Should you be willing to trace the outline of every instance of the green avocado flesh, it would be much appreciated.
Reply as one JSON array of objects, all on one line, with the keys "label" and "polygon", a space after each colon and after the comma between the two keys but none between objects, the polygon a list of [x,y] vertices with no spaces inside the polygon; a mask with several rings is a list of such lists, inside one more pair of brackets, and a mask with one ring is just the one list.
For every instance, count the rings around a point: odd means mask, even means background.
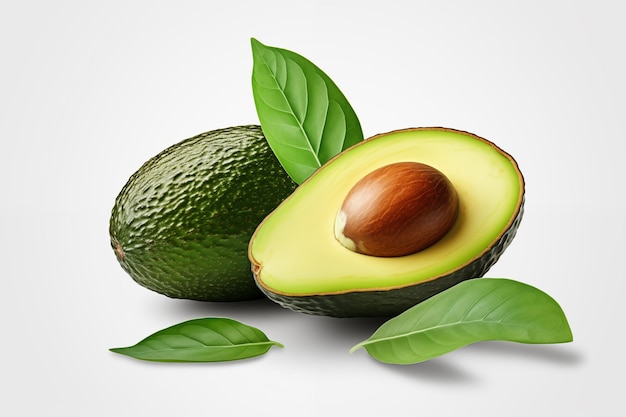
[{"label": "green avocado flesh", "polygon": [[[512,157],[488,141],[466,132],[442,128],[418,128],[397,131],[373,137],[344,151],[317,171],[259,225],[250,241],[249,252],[257,284],[267,296],[287,308],[307,313],[343,317],[394,315],[463,280],[483,276],[510,243],[521,220],[524,195],[523,177]],[[335,219],[345,197],[357,181],[370,172],[385,165],[403,161],[414,161],[430,165],[446,175],[457,191],[459,202],[459,214],[453,228],[433,245],[416,253],[399,257],[378,257],[360,254],[345,248],[334,236]]]},{"label": "green avocado flesh", "polygon": [[267,143],[260,126],[252,125],[210,131],[179,142],[150,159],[132,175],[117,197],[111,214],[109,229],[112,248],[123,269],[140,285],[169,297],[209,301],[235,301],[263,297],[253,278],[247,253],[249,239],[260,221],[293,191],[296,185],[283,170]]}]

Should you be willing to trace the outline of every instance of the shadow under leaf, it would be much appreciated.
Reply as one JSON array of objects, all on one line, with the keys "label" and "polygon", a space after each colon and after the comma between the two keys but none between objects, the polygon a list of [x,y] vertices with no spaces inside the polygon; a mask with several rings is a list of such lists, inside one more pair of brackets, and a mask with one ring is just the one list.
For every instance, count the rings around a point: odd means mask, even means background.
[{"label": "shadow under leaf", "polygon": [[584,358],[576,351],[569,348],[568,344],[532,344],[518,343],[503,341],[485,341],[466,346],[463,349],[473,354],[514,357],[518,359],[543,361],[555,364],[570,365],[576,365],[582,363]]},{"label": "shadow under leaf", "polygon": [[448,385],[455,384],[474,384],[479,382],[475,376],[465,371],[451,362],[441,358],[436,358],[431,360],[419,363],[406,365],[386,364],[381,362],[377,362],[379,366],[384,367],[386,371],[409,378],[413,380],[419,380],[430,383],[440,383]]},{"label": "shadow under leaf", "polygon": [[[475,355],[499,357],[512,357],[519,361],[539,361],[566,366],[574,366],[582,363],[584,358],[577,352],[555,344],[528,344],[503,341],[488,341],[471,344],[460,349],[465,358]],[[463,384],[479,382],[476,377],[460,369],[455,363],[443,355],[424,362],[406,365],[387,364],[378,362],[380,366],[391,372],[418,380],[434,382]]]}]

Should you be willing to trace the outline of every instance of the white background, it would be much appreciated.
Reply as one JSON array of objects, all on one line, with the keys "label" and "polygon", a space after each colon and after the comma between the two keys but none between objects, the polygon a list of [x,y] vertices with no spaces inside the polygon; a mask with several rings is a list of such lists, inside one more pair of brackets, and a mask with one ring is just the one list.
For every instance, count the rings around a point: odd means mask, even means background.
[{"label": "white background", "polygon": [[[625,278],[623,262],[625,223],[623,160],[626,83],[624,10],[620,1],[308,1],[3,1],[0,6],[1,255],[0,414],[8,416],[265,415],[354,415],[621,416],[624,367],[623,341]],[[129,176],[147,159],[175,142],[208,130],[258,122],[252,98],[250,37],[303,54],[325,70],[346,94],[360,118],[366,136],[410,126],[444,126],[470,131],[497,143],[517,159],[527,181],[526,214],[515,241],[488,275],[517,279],[545,290],[563,306],[573,330],[575,342],[561,345],[524,345],[500,342],[479,343],[422,364],[406,366],[382,365],[361,350],[349,355],[349,348],[371,334],[380,320],[323,318],[294,313],[267,301],[225,304],[172,300],[138,286],[120,268],[108,243],[108,219],[114,199]],[[286,346],[251,360],[213,364],[164,364],[138,361],[108,352],[109,347],[127,346],[160,329],[190,318],[224,315],[257,327]]]}]

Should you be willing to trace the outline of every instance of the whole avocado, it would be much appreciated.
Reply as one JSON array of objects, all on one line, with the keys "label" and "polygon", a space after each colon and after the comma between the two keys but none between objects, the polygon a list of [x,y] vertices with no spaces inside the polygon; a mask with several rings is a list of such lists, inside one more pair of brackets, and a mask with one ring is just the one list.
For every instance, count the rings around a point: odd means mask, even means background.
[{"label": "whole avocado", "polygon": [[169,297],[207,301],[239,301],[263,297],[254,281],[247,254],[249,240],[259,222],[295,190],[297,185],[285,172],[267,143],[260,126],[248,125],[209,131],[182,141],[164,150],[143,164],[129,179],[117,197],[111,213],[109,228],[111,245],[122,268],[140,285]]}]

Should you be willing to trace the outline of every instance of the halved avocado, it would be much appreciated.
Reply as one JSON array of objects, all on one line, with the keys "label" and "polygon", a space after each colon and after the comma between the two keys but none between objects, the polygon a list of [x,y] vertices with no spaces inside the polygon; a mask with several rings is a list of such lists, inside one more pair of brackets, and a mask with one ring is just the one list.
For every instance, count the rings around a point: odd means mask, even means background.
[{"label": "halved avocado", "polygon": [[[491,142],[470,133],[446,128],[411,128],[374,136],[344,151],[319,169],[263,220],[254,233],[249,244],[249,256],[257,285],[269,298],[287,308],[305,313],[338,317],[387,317],[396,315],[418,303],[464,280],[482,277],[497,260],[513,239],[522,217],[524,198],[524,180],[515,160]],[[436,243],[416,253],[397,257],[380,257],[360,254],[347,249],[334,237],[335,219],[345,197],[358,180],[381,166],[404,161],[414,161],[429,165],[444,173],[456,189],[459,203],[458,216],[452,228]]]}]

